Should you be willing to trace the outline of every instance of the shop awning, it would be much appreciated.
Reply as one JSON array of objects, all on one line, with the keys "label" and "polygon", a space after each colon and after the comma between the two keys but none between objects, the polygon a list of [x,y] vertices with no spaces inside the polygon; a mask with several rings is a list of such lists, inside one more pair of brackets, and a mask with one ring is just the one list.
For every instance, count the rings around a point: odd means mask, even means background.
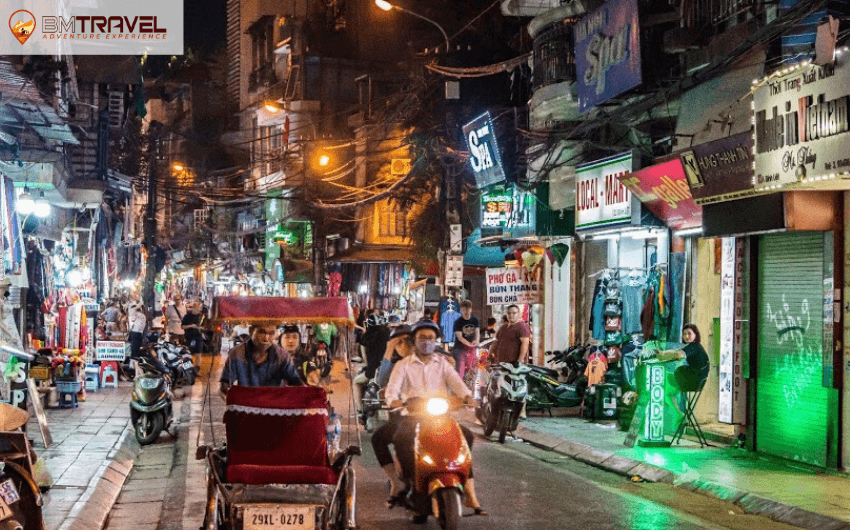
[{"label": "shop awning", "polygon": [[361,247],[348,250],[343,254],[339,254],[327,259],[328,262],[353,263],[400,263],[414,260],[413,250],[409,248],[387,247]]},{"label": "shop awning", "polygon": [[[486,246],[482,244],[481,229],[475,229],[470,235],[468,240],[467,249],[464,255],[464,265],[469,266],[492,267],[504,267],[504,253],[501,249],[498,242],[490,246]],[[487,238],[501,240],[501,235],[494,238]]]},{"label": "shop awning", "polygon": [[287,323],[320,323],[327,322],[350,327],[354,324],[352,311],[346,298],[320,298],[306,299],[300,298],[228,296],[226,297],[215,297],[213,303],[213,316],[216,321],[243,321],[254,323],[282,324]]}]

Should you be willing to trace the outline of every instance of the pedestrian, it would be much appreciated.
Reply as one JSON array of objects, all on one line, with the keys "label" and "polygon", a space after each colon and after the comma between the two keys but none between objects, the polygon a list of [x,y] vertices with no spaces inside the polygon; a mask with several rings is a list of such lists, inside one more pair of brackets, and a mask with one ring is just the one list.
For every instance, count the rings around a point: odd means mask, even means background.
[{"label": "pedestrian", "polygon": [[370,381],[374,376],[386,351],[390,335],[389,327],[383,323],[381,315],[374,312],[366,318],[366,331],[361,339],[365,354],[366,366],[364,374]]},{"label": "pedestrian", "polygon": [[147,317],[140,301],[132,301],[129,306],[128,322],[129,332],[129,340],[131,351],[130,360],[137,360],[140,358],[144,334],[147,324]]},{"label": "pedestrian", "polygon": [[474,362],[476,349],[480,342],[480,331],[478,319],[472,315],[473,303],[469,300],[465,300],[460,303],[460,309],[461,317],[456,320],[453,327],[454,341],[451,351],[451,353],[460,376],[463,379],[466,369],[472,366]]},{"label": "pedestrian", "polygon": [[489,317],[487,321],[486,327],[482,329],[481,334],[481,339],[484,340],[490,339],[495,337],[496,333],[496,329],[497,319],[493,317]]},{"label": "pedestrian", "polygon": [[182,318],[181,327],[184,333],[186,344],[191,353],[196,354],[201,353],[203,349],[202,322],[202,317],[203,305],[201,301],[196,301],[190,305],[191,310]]},{"label": "pedestrian", "polygon": [[247,342],[237,345],[231,349],[222,369],[219,392],[222,398],[226,400],[227,393],[232,385],[256,387],[277,387],[285,385],[301,386],[302,382],[292,361],[273,342],[275,327],[271,325],[257,325],[252,328],[251,337]]},{"label": "pedestrian", "polygon": [[171,341],[183,344],[185,341],[185,333],[182,327],[182,319],[186,316],[187,312],[186,308],[182,301],[182,297],[180,293],[175,293],[171,301],[166,307],[164,311],[164,316],[166,319],[166,331]]},{"label": "pedestrian", "polygon": [[117,302],[111,299],[99,316],[104,326],[105,331],[109,334],[119,331],[120,322],[122,314]]},{"label": "pedestrian", "polygon": [[531,333],[527,324],[521,320],[519,307],[516,305],[510,305],[507,309],[506,316],[507,322],[500,326],[497,332],[492,351],[497,362],[518,363],[526,363],[528,359]]}]

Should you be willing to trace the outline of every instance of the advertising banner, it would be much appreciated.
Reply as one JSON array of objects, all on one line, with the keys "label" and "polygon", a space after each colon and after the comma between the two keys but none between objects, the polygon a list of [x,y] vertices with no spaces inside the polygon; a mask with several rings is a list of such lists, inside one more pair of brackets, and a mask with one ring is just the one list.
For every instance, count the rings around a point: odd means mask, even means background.
[{"label": "advertising banner", "polygon": [[467,141],[470,154],[470,163],[474,173],[478,187],[482,188],[505,181],[505,174],[501,159],[495,132],[489,112],[485,113],[463,127],[463,134]]},{"label": "advertising banner", "polygon": [[486,268],[487,286],[487,305],[520,304],[535,304],[540,303],[541,289],[539,282],[533,280],[527,268],[521,267],[515,268]]},{"label": "advertising banner", "polygon": [[533,194],[514,188],[494,187],[481,194],[481,229],[500,229],[534,228],[535,220],[535,198]]},{"label": "advertising banner", "polygon": [[576,169],[576,230],[587,229],[628,224],[632,221],[633,212],[639,213],[639,202],[618,178],[628,176],[633,170],[634,158],[631,151],[575,167]]},{"label": "advertising banner", "polygon": [[580,112],[586,112],[596,105],[639,85],[642,84],[637,0],[610,0],[574,25],[574,39],[577,74],[577,87],[578,103]]},{"label": "advertising banner", "polygon": [[679,155],[695,204],[701,205],[743,198],[767,192],[754,189],[753,181],[753,134],[749,131],[722,139],[694,146]]},{"label": "advertising banner", "polygon": [[677,230],[702,226],[702,208],[694,203],[693,198],[689,189],[681,162],[677,159],[637,171],[627,176],[619,177],[620,181],[654,214],[671,229]]},{"label": "advertising banner", "polygon": [[742,372],[743,338],[743,269],[746,240],[731,238],[722,238],[721,286],[720,341],[718,419],[721,423],[738,424],[744,423],[746,416],[746,385]]},{"label": "advertising banner", "polygon": [[845,56],[839,56],[834,65],[794,67],[786,74],[768,79],[755,89],[754,98],[754,188],[761,190],[798,189],[843,189],[847,187],[846,177],[850,169],[850,156],[847,149],[850,138],[850,126],[848,112],[850,105],[850,67]]}]

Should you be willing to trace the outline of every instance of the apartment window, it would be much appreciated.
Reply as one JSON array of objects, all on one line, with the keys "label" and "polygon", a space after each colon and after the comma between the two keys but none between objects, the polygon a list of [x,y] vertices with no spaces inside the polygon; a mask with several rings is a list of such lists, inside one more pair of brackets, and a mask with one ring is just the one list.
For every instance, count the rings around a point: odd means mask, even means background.
[{"label": "apartment window", "polygon": [[386,201],[382,201],[376,204],[376,214],[378,218],[378,235],[384,237],[407,237],[410,230],[410,219],[408,213],[401,211],[397,204]]},{"label": "apartment window", "polygon": [[255,89],[263,86],[267,86],[274,82],[274,69],[273,65],[274,51],[274,16],[270,15],[265,15],[249,27],[248,31],[252,40],[252,70],[249,80],[249,89]]}]

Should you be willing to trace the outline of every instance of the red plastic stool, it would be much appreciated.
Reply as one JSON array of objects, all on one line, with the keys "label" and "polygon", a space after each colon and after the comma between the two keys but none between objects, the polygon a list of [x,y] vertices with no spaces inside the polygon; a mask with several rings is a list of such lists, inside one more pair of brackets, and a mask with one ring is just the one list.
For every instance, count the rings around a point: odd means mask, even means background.
[{"label": "red plastic stool", "polygon": [[108,385],[114,387],[118,386],[118,361],[101,361],[100,378],[100,384],[103,389]]}]

